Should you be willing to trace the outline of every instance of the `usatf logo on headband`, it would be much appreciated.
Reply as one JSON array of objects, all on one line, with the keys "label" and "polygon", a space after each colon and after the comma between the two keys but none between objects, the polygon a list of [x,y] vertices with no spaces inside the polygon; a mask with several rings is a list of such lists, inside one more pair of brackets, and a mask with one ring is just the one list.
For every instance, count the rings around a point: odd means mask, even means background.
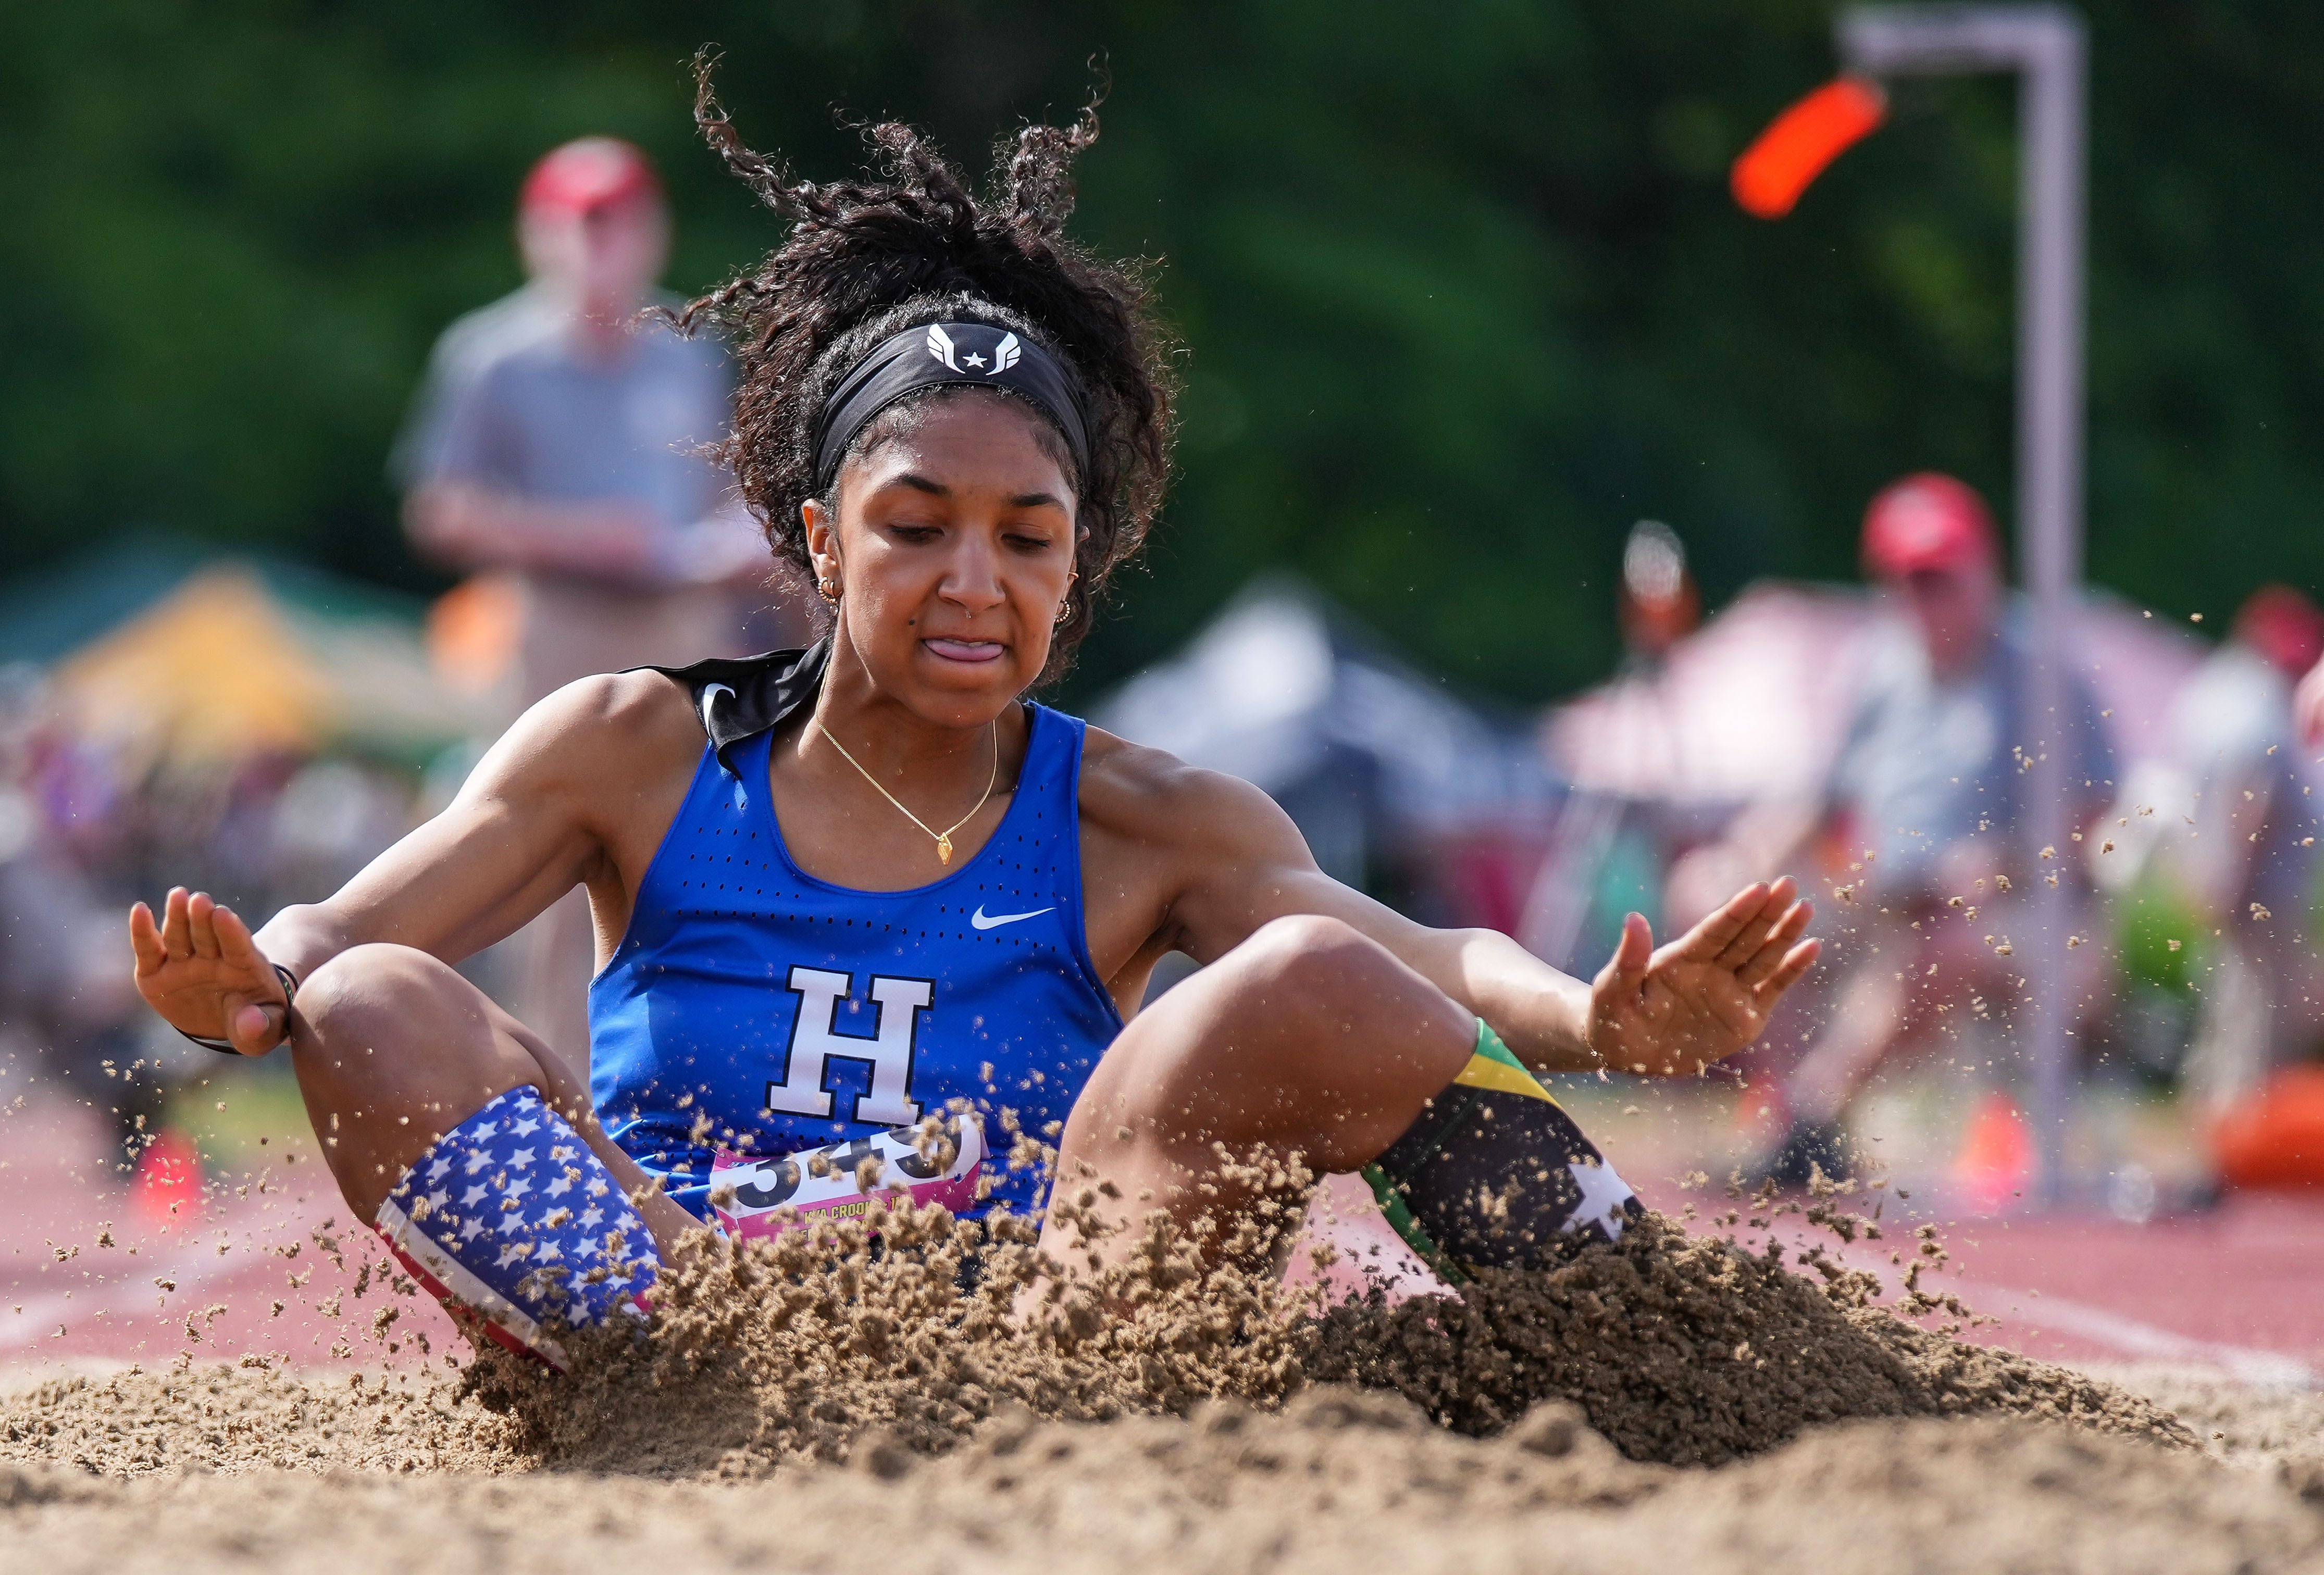
[{"label": "usatf logo on headband", "polygon": [[1024,400],[1050,420],[1064,438],[1079,474],[1087,474],[1088,423],[1077,388],[1062,365],[1045,350],[1004,328],[980,323],[949,322],[915,327],[884,340],[843,378],[825,405],[816,433],[816,489],[819,494],[828,491],[851,442],[875,416],[901,398],[922,388],[953,385],[989,385]]},{"label": "usatf logo on headband", "polygon": [[996,345],[990,359],[981,354],[970,352],[955,360],[955,345],[944,325],[931,325],[927,331],[927,345],[928,354],[954,373],[963,372],[964,365],[990,376],[1006,371],[1017,364],[1020,357],[1020,342],[1013,332],[1006,334]]}]

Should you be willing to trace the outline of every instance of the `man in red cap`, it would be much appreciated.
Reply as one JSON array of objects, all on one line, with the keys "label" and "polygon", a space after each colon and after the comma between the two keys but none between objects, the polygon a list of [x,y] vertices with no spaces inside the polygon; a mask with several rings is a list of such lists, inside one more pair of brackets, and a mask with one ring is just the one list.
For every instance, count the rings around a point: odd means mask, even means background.
[{"label": "man in red cap", "polygon": [[1997,536],[1983,500],[1963,483],[1940,473],[1921,473],[1896,482],[1876,497],[1868,509],[1861,545],[1864,566],[1876,582],[1898,595],[1919,625],[1932,669],[1941,679],[1957,677],[1985,657],[1997,631],[2002,591]]},{"label": "man in red cap", "polygon": [[[724,470],[699,452],[725,434],[731,382],[722,350],[641,318],[669,254],[670,223],[658,177],[641,151],[612,137],[586,137],[543,157],[522,183],[517,229],[529,282],[516,293],[459,319],[442,336],[393,464],[413,544],[438,562],[493,577],[516,610],[515,658],[502,691],[510,715],[580,677],[650,663],[682,664],[742,649],[742,584],[764,577],[766,555]],[[518,1015],[586,1066],[586,989],[592,952],[586,906],[576,898],[539,920],[521,944]]]},{"label": "man in red cap", "polygon": [[[2085,684],[2068,677],[2068,715],[2057,725],[2027,714],[2027,648],[2004,585],[1997,531],[1980,496],[1953,477],[1923,472],[1891,484],[1868,507],[1861,544],[1865,569],[1904,615],[1871,638],[1864,651],[1857,711],[1827,788],[1823,815],[1837,818],[1852,866],[1857,965],[1841,980],[1829,1023],[1785,1081],[1784,1100],[1794,1124],[1775,1167],[1785,1179],[1804,1180],[1812,1161],[1836,1174],[1846,1168],[1840,1125],[1851,1101],[1895,1048],[1933,1030],[1960,1040],[1962,1021],[1996,1016],[2019,995],[2024,964],[2017,947],[2032,939],[2023,899],[2034,881],[2064,882],[2087,900],[2088,882],[2071,847],[2047,860],[2029,857],[2021,824],[2028,763],[2037,752],[2062,750],[2085,824],[2112,802],[2114,767],[2096,705]],[[2077,947],[2072,992],[2084,1011],[2096,1005],[2099,945]]]}]

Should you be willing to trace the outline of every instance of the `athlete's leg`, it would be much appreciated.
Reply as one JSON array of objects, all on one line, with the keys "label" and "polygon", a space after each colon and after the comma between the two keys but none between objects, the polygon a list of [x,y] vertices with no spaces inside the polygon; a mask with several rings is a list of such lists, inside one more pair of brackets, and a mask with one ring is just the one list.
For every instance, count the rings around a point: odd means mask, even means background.
[{"label": "athlete's leg", "polygon": [[292,1058],[311,1120],[346,1200],[447,1303],[463,1303],[529,1348],[544,1348],[531,1329],[554,1310],[576,1322],[630,1284],[632,1259],[644,1274],[696,1220],[647,1185],[647,1177],[603,1132],[576,1079],[547,1046],[442,962],[410,948],[375,944],[355,948],[320,967],[299,991]]},{"label": "athlete's leg", "polygon": [[[292,1059],[308,1111],[344,1197],[367,1223],[410,1165],[457,1124],[504,1091],[529,1084],[567,1121],[630,1193],[645,1190],[647,1177],[604,1134],[595,1119],[586,1089],[548,1046],[447,964],[414,948],[369,944],[351,949],[321,966],[300,989]],[[667,1198],[654,1197],[642,1209],[658,1244],[667,1248],[697,1221]]]},{"label": "athlete's leg", "polygon": [[[1594,1150],[1511,1057],[1478,1072],[1481,1051],[1506,1057],[1472,1014],[1377,944],[1336,920],[1303,916],[1276,921],[1142,1012],[1107,1052],[1065,1125],[1059,1158],[1058,1196],[1075,1201],[1087,1194],[1100,1217],[1128,1227],[1159,1207],[1183,1232],[1207,1217],[1226,1239],[1234,1215],[1255,1202],[1252,1184],[1222,1170],[1216,1147],[1238,1159],[1261,1145],[1281,1156],[1296,1151],[1315,1172],[1356,1172],[1381,1160],[1416,1212],[1463,1235],[1445,1249],[1466,1261],[1525,1261],[1559,1223],[1523,1216],[1553,1211],[1568,1157],[1595,1161]],[[1513,1197],[1519,1217],[1503,1223],[1473,1220],[1463,1197],[1480,1179]],[[1075,1230],[1051,1216],[1044,1244],[1062,1260],[1085,1262]],[[1140,1231],[1122,1229],[1095,1246],[1102,1263],[1134,1254]],[[1555,1147],[1554,1179],[1540,1160]]]}]

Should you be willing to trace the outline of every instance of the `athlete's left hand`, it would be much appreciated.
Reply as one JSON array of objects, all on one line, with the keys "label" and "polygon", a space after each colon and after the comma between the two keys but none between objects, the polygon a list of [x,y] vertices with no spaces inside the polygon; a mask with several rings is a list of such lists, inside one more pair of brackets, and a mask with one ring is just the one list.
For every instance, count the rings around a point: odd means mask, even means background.
[{"label": "athlete's left hand", "polygon": [[1646,918],[1629,913],[1617,951],[1591,985],[1589,1039],[1599,1064],[1611,1070],[1663,1076],[1692,1074],[1752,1043],[1764,1029],[1779,998],[1812,965],[1821,944],[1802,937],[1813,911],[1788,876],[1771,885],[1755,882],[1679,939],[1656,950]]}]

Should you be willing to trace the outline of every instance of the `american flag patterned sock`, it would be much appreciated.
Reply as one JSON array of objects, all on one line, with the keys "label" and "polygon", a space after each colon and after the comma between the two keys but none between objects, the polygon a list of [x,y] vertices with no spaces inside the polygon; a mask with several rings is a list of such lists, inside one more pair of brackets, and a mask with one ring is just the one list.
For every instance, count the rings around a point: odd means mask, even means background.
[{"label": "american flag patterned sock", "polygon": [[650,1233],[610,1173],[565,1119],[546,1105],[531,1086],[505,1091],[439,1139],[408,1169],[378,1211],[374,1226],[402,1264],[456,1318],[477,1322],[494,1341],[564,1371],[568,1363],[556,1332],[600,1325],[641,1297],[653,1283],[657,1264]]}]

